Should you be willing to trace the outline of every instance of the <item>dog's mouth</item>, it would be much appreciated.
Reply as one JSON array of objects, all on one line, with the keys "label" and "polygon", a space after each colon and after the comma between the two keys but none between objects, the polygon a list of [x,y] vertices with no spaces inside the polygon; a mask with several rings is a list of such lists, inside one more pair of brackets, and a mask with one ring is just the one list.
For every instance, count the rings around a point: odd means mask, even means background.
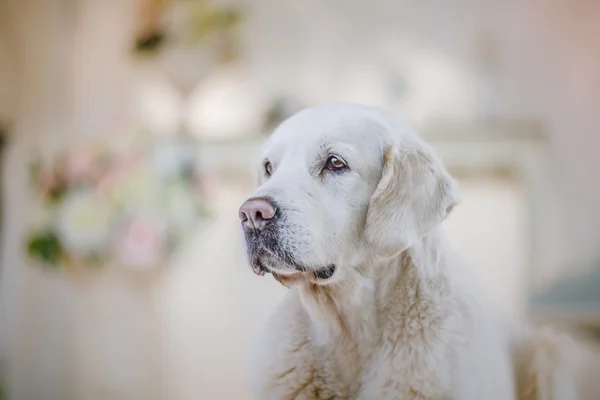
[{"label": "dog's mouth", "polygon": [[259,276],[263,276],[269,273],[275,276],[291,276],[300,274],[303,275],[308,275],[316,280],[328,280],[333,276],[336,270],[336,266],[333,263],[327,266],[314,269],[315,268],[308,268],[296,265],[282,269],[280,268],[271,267],[264,263],[260,257],[257,257],[252,260],[251,265],[254,273]]},{"label": "dog's mouth", "polygon": [[335,272],[336,268],[335,264],[331,264],[326,267],[320,268],[313,272],[314,276],[319,279],[326,280],[332,277]]},{"label": "dog's mouth", "polygon": [[303,278],[315,282],[325,281],[330,279],[334,274],[336,270],[336,266],[332,264],[317,267],[309,266],[299,263],[293,253],[281,246],[278,237],[278,233],[276,227],[271,227],[260,233],[260,235],[250,232],[246,232],[245,237],[248,257],[253,271],[256,275],[261,276],[270,273],[276,278]]},{"label": "dog's mouth", "polygon": [[251,264],[254,273],[259,276],[262,276],[271,271],[261,262],[260,258],[256,258],[258,259],[253,260]]}]

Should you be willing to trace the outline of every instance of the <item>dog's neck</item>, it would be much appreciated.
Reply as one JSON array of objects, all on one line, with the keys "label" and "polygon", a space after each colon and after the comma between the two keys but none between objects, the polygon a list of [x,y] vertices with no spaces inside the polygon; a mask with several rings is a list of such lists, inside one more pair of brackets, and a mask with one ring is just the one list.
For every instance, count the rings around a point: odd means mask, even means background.
[{"label": "dog's neck", "polygon": [[388,317],[389,305],[401,298],[412,301],[417,297],[434,293],[442,295],[449,290],[447,252],[446,242],[443,234],[437,228],[394,258],[385,260],[379,259],[356,268],[342,282],[325,286],[307,282],[301,283],[297,289],[303,304],[311,320],[315,342],[325,345],[345,339],[355,346],[368,352],[379,339],[380,326],[386,323]]}]

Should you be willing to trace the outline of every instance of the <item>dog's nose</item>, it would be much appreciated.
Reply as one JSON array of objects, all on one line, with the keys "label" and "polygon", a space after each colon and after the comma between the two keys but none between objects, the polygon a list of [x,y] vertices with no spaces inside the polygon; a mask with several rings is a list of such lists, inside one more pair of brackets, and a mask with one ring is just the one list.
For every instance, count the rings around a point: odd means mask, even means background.
[{"label": "dog's nose", "polygon": [[250,199],[243,203],[239,211],[239,216],[244,227],[248,229],[263,230],[267,224],[275,215],[276,209],[272,202],[265,198],[253,198],[255,199]]}]

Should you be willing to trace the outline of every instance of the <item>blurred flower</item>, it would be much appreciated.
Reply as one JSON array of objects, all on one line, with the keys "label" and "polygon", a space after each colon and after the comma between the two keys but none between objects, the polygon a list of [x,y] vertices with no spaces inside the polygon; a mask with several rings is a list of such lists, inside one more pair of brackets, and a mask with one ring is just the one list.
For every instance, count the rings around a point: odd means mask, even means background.
[{"label": "blurred flower", "polygon": [[157,50],[163,42],[164,36],[162,24],[162,16],[164,5],[162,1],[146,0],[138,0],[136,3],[138,14],[138,19],[136,29],[136,38],[135,49],[139,52],[151,52]]},{"label": "blurred flower", "polygon": [[118,259],[124,265],[136,268],[146,268],[155,266],[160,260],[163,247],[163,229],[156,219],[144,217],[138,217],[130,220],[123,229],[122,236],[118,244]]},{"label": "blurred flower", "polygon": [[46,167],[42,167],[39,171],[36,181],[36,185],[38,190],[43,197],[47,199],[54,197],[56,193],[58,193],[63,185],[62,181],[54,170]]},{"label": "blurred flower", "polygon": [[90,149],[85,149],[72,152],[67,155],[65,166],[65,176],[68,181],[73,182],[82,182],[88,180],[97,178],[99,172],[98,153]]},{"label": "blurred flower", "polygon": [[29,216],[29,229],[24,244],[29,256],[45,265],[58,267],[78,263],[84,266],[101,265],[104,260],[115,260],[123,266],[142,268],[166,266],[168,259],[191,231],[206,217],[202,212],[202,196],[198,192],[195,145],[173,141],[150,144],[142,138],[131,135],[111,142],[77,151],[59,154],[46,166],[41,158],[32,163],[31,174],[36,190]]},{"label": "blurred flower", "polygon": [[98,194],[112,198],[114,197],[114,191],[117,185],[118,175],[113,171],[109,171],[102,176],[99,180],[96,185],[96,189]]},{"label": "blurred flower", "polygon": [[98,193],[113,198],[111,199],[119,201],[119,197],[121,194],[118,190],[120,185],[125,185],[124,180],[128,179],[128,175],[132,174],[140,165],[143,159],[135,152],[127,152],[129,153],[122,154],[114,158],[99,179],[96,185],[96,189]]},{"label": "blurred flower", "polygon": [[101,197],[97,196],[93,191],[86,190],[84,191],[74,191],[67,194],[60,206],[58,212],[57,229],[64,247],[69,251],[83,257],[96,253],[103,252],[106,248],[110,234],[112,215],[112,209],[110,203]]}]

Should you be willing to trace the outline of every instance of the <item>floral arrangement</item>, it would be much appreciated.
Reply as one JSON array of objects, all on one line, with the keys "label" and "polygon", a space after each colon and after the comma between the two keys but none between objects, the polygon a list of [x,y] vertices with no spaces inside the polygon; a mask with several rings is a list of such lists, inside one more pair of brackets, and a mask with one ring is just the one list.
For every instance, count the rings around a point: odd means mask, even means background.
[{"label": "floral arrangement", "polygon": [[172,142],[135,142],[125,146],[111,146],[107,144],[72,149],[59,154],[49,161],[40,157],[32,165],[31,178],[34,194],[34,204],[29,232],[25,242],[27,254],[42,265],[55,268],[94,267],[110,264],[133,269],[146,269],[165,265],[190,235],[207,217],[201,200],[202,196],[194,146]]},{"label": "floral arrangement", "polygon": [[135,52],[139,54],[152,54],[157,52],[167,43],[173,45],[195,46],[204,45],[213,46],[212,51],[217,50],[215,55],[222,61],[226,61],[236,58],[239,35],[238,29],[244,17],[244,10],[238,5],[209,0],[137,0],[137,18]]}]

